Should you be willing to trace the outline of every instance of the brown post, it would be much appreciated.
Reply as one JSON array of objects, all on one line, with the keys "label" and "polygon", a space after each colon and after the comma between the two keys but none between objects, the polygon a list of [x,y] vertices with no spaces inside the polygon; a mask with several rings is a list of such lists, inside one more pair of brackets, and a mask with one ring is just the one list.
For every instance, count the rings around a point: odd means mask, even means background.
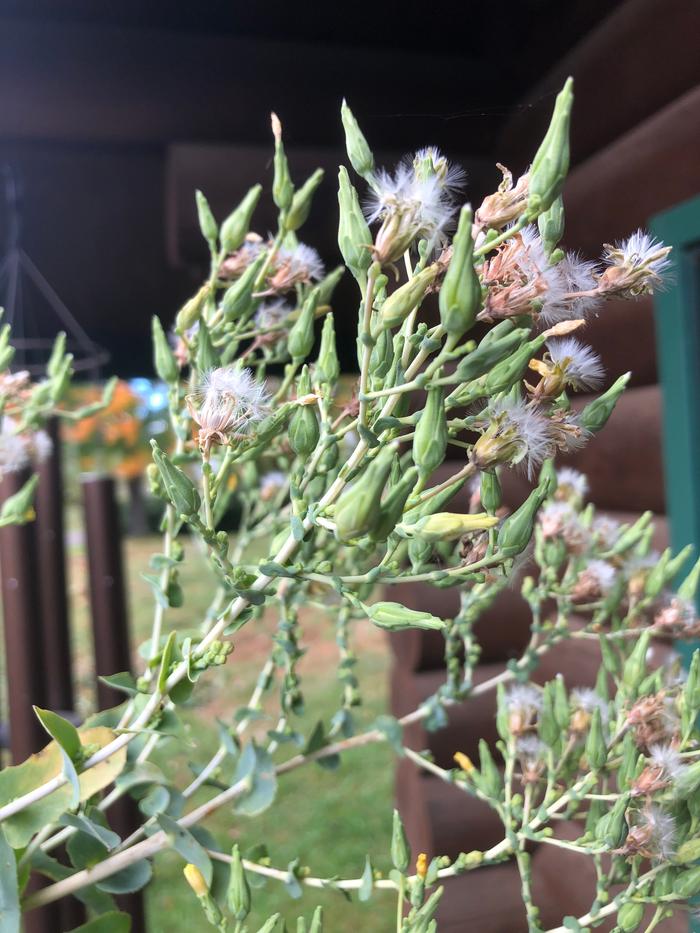
[{"label": "brown post", "polygon": [[[121,542],[121,532],[113,479],[101,476],[89,476],[82,481],[84,503],[95,663],[96,674],[110,674],[131,669],[127,611]],[[138,826],[138,811],[134,800],[127,795],[123,797],[109,809],[110,826],[123,838]],[[133,933],[146,933],[143,899],[140,892],[116,898],[119,906],[131,916]],[[124,700],[123,694],[97,681],[98,704],[101,709],[116,705]]]},{"label": "brown post", "polygon": [[[32,705],[47,706],[47,701],[39,592],[39,569],[37,555],[35,525],[31,522],[24,525],[10,525],[0,529],[0,561],[6,659],[9,718],[10,747],[13,761],[17,764],[47,744],[49,738],[33,712]],[[18,491],[31,474],[25,470],[6,474],[0,483],[0,499],[3,501]]]},{"label": "brown post", "polygon": [[[112,674],[130,669],[131,663],[120,529],[114,482],[113,478],[91,475],[82,480],[85,521],[96,676]],[[101,709],[120,704],[125,695],[97,681],[98,704]]]},{"label": "brown post", "polygon": [[55,711],[72,711],[74,706],[71,664],[70,636],[64,540],[63,498],[61,467],[60,432],[57,419],[51,419],[46,427],[53,443],[53,452],[39,467],[39,482],[36,494],[36,528],[39,564],[41,571],[37,581],[40,588],[40,597],[46,678],[47,705]]}]

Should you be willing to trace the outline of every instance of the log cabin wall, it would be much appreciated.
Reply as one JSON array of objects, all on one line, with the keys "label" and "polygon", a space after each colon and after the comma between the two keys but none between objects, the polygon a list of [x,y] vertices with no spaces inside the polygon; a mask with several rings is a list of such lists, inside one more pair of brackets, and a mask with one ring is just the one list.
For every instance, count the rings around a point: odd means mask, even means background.
[{"label": "log cabin wall", "polygon": [[[496,157],[518,174],[525,169],[546,127],[546,115],[534,118],[528,104],[559,88],[569,73],[575,78],[575,102],[572,132],[572,169],[564,194],[566,217],[565,246],[592,258],[600,254],[601,244],[627,236],[659,212],[700,192],[700,6],[680,0],[628,0],[579,43],[525,98],[523,110],[510,119],[502,131]],[[655,547],[665,547],[668,539],[664,507],[660,392],[657,380],[652,299],[610,303],[588,327],[584,336],[602,356],[609,382],[631,369],[632,381],[606,428],[584,451],[566,460],[589,476],[592,502],[616,519],[625,522],[647,508],[655,513]],[[503,838],[500,822],[486,806],[402,760],[396,772],[396,795],[414,853],[448,854],[484,849]],[[449,882],[440,915],[440,930],[512,933],[526,929],[516,868],[508,862]],[[537,902],[541,905],[544,928],[560,923],[563,915],[585,913],[593,899],[594,883],[586,859],[549,846],[534,852]],[[442,637],[429,631],[393,634],[392,711],[399,717],[434,693],[444,679]],[[439,765],[449,768],[456,749],[474,757],[480,735],[495,743],[495,698],[492,692],[450,712],[448,726],[430,733],[420,724],[411,727],[405,739],[411,748],[430,751]],[[516,587],[505,592],[476,627],[483,646],[475,684],[497,673],[526,645],[529,612]],[[562,671],[568,687],[593,684],[600,664],[595,649],[561,645],[544,658],[534,679],[543,681]],[[458,610],[458,594],[414,584],[401,587],[408,604],[448,617]],[[524,479],[512,474],[504,478],[504,492],[511,506],[521,501],[528,489]],[[687,917],[679,916],[658,927],[665,932],[687,930]],[[562,836],[577,837],[577,827],[562,823]],[[455,471],[447,464],[445,476]]]}]

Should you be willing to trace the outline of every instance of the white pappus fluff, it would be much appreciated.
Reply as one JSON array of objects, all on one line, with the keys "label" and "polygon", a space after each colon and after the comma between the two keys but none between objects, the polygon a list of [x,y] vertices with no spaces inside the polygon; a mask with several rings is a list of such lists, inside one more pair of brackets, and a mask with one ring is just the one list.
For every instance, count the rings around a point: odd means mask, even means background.
[{"label": "white pappus fluff", "polygon": [[580,500],[586,499],[589,489],[589,485],[587,477],[579,471],[569,467],[563,467],[556,471],[557,483],[557,491],[565,496],[569,495]]},{"label": "white pappus fluff", "polygon": [[568,385],[577,390],[598,388],[603,380],[605,373],[599,355],[589,347],[572,337],[563,337],[547,341],[547,349],[552,360],[564,373],[565,379]]}]

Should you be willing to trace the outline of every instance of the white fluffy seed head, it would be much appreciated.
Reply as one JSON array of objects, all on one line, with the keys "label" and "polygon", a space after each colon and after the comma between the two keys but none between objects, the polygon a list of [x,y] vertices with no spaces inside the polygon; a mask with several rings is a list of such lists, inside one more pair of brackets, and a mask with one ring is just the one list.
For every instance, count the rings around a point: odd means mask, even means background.
[{"label": "white fluffy seed head", "polygon": [[591,559],[586,565],[584,572],[594,579],[600,591],[603,595],[607,594],[611,589],[616,579],[616,569],[609,563],[605,561],[597,559]]},{"label": "white fluffy seed head", "polygon": [[579,500],[584,500],[589,490],[589,484],[586,476],[581,472],[569,467],[563,467],[557,471],[557,492],[560,498],[571,498]]},{"label": "white fluffy seed head", "polygon": [[599,545],[606,549],[611,548],[615,543],[619,534],[620,528],[620,523],[612,518],[603,515],[596,518],[592,525],[592,530],[593,536]]},{"label": "white fluffy seed head", "polygon": [[526,684],[519,684],[513,686],[508,689],[505,696],[506,707],[510,714],[514,712],[532,714],[538,712],[542,706],[542,695],[540,691],[533,686]]},{"label": "white fluffy seed head", "polygon": [[28,465],[30,461],[30,446],[25,436],[15,433],[15,423],[11,418],[4,416],[0,430],[0,475],[18,472]]},{"label": "white fluffy seed head", "polygon": [[251,371],[230,366],[214,369],[205,375],[199,387],[187,397],[188,406],[193,417],[200,427],[200,446],[208,451],[212,443],[224,444],[233,434],[245,434],[254,423],[262,419],[267,412],[269,400],[264,385],[256,381]]},{"label": "white fluffy seed head", "polygon": [[[529,477],[533,476],[536,470],[552,451],[552,439],[550,423],[537,405],[520,399],[515,401],[507,399],[494,402],[485,409],[482,415],[487,428],[482,437],[475,445],[474,450],[477,460],[487,448],[497,460],[515,465],[522,464],[525,468]],[[484,468],[494,464],[483,463]]]},{"label": "white fluffy seed head", "polygon": [[268,330],[279,326],[288,316],[293,309],[281,299],[280,300],[264,302],[257,309],[254,319],[256,327],[261,330]]},{"label": "white fluffy seed head", "polygon": [[650,747],[649,752],[649,758],[654,765],[662,769],[664,777],[669,780],[673,780],[680,776],[686,766],[677,748],[671,745],[656,744]]},{"label": "white fluffy seed head", "polygon": [[596,709],[599,711],[603,725],[606,725],[609,719],[609,708],[607,702],[597,694],[595,690],[588,688],[576,688],[571,691],[570,698],[570,704],[573,709],[579,709],[592,715]]},{"label": "white fluffy seed head", "polygon": [[547,341],[547,348],[552,361],[564,372],[566,383],[576,390],[588,390],[598,388],[604,379],[605,372],[598,354],[574,337],[563,337]]},{"label": "white fluffy seed head", "polygon": [[642,825],[646,826],[651,832],[650,848],[654,853],[656,860],[668,860],[673,856],[676,846],[676,824],[672,815],[661,809],[658,805],[653,804],[642,811]]}]

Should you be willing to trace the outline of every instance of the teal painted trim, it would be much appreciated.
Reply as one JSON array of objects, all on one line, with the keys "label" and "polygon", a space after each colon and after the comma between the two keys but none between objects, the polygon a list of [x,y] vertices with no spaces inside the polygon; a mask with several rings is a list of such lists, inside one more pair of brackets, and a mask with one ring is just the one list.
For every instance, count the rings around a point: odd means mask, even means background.
[{"label": "teal painted trim", "polygon": [[[700,197],[696,197],[653,217],[649,225],[652,232],[667,244],[673,246],[669,289],[655,295],[654,306],[659,379],[662,389],[665,487],[672,546],[676,551],[691,542],[700,553]],[[700,646],[696,643],[679,643],[678,647],[687,665],[694,649]],[[700,920],[691,918],[689,925],[690,933],[700,933]]]}]

